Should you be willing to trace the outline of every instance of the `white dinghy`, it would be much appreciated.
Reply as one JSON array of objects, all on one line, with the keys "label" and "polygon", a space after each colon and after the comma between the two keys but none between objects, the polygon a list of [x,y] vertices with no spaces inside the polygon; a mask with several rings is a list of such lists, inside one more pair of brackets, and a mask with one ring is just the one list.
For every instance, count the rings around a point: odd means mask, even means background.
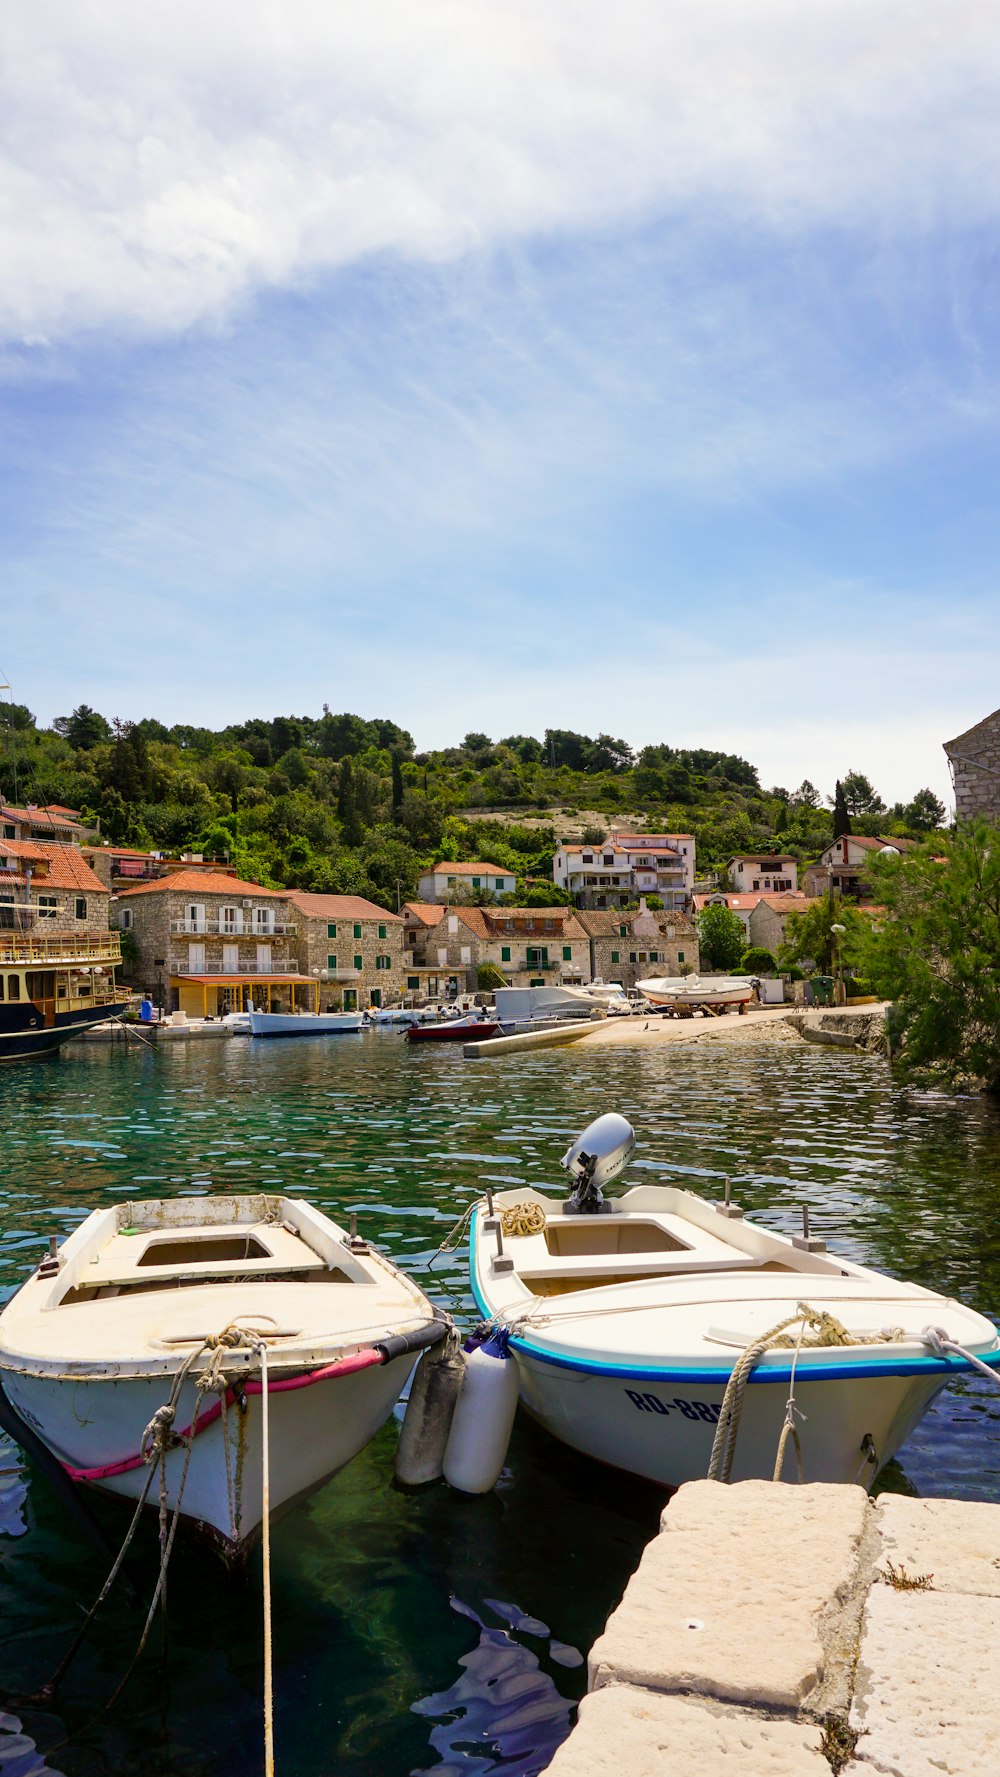
[{"label": "white dinghy", "polygon": [[634,1135],[625,1119],[610,1113],[591,1125],[562,1159],[577,1185],[567,1201],[522,1188],[491,1195],[474,1212],[471,1237],[471,1284],[480,1314],[508,1331],[519,1370],[521,1403],[557,1438],[591,1457],[670,1487],[710,1474],[722,1479],[771,1478],[795,1478],[791,1446],[799,1445],[799,1472],[806,1481],[872,1482],[953,1375],[977,1367],[1000,1370],[1000,1337],[990,1320],[952,1300],[838,1257],[806,1233],[796,1240],[751,1224],[729,1203],[714,1207],[681,1188],[641,1184],[608,1203],[600,1187],[622,1170],[633,1149]]},{"label": "white dinghy", "polygon": [[10,1404],[72,1479],[136,1501],[147,1487],[155,1505],[163,1485],[168,1506],[216,1542],[225,1556],[239,1556],[260,1527],[262,1516],[261,1370],[267,1371],[271,1516],[339,1472],[370,1440],[392,1411],[420,1351],[444,1339],[449,1325],[417,1286],[388,1259],[302,1201],[278,1196],[250,1195],[138,1201],[95,1212],[37,1269],[0,1314],[0,1382]]},{"label": "white dinghy", "polygon": [[750,977],[693,976],[646,978],[636,982],[637,991],[654,1005],[671,1008],[722,1007],[746,1005],[753,997],[754,981]]},{"label": "white dinghy", "polygon": [[303,1011],[290,1013],[267,1013],[251,1008],[248,1014],[250,1035],[257,1038],[284,1038],[361,1032],[364,1027],[364,1015],[360,1012],[340,1012],[316,1013]]}]

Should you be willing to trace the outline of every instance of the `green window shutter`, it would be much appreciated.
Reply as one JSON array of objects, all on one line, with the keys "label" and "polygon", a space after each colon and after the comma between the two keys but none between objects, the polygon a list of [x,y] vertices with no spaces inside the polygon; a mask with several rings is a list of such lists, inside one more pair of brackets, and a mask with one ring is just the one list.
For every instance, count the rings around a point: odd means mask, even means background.
[{"label": "green window shutter", "polygon": [[508,963],[511,959],[511,949],[509,945],[503,945],[501,948],[501,960]]},{"label": "green window shutter", "polygon": [[354,966],[355,970],[360,971],[363,965],[363,959],[361,955],[357,954],[354,957]]},{"label": "green window shutter", "polygon": [[327,960],[327,968],[330,970],[336,970],[338,965],[337,962],[337,956],[334,954],[329,954]]},{"label": "green window shutter", "polygon": [[408,990],[418,990],[420,986],[420,980],[419,976],[407,976],[407,986]]},{"label": "green window shutter", "polygon": [[619,934],[622,938],[627,936],[627,927],[624,923],[619,926]]},{"label": "green window shutter", "polygon": [[658,952],[654,950],[649,952],[649,960],[652,962],[658,962]]},{"label": "green window shutter", "polygon": [[629,953],[629,959],[631,963],[635,963],[637,960],[637,953],[633,951]]},{"label": "green window shutter", "polygon": [[479,888],[481,885],[481,879],[478,877],[472,877],[472,884],[473,888]]},{"label": "green window shutter", "polygon": [[384,940],[387,935],[387,928],[385,924],[379,924],[378,929],[378,938]]},{"label": "green window shutter", "polygon": [[677,954],[678,960],[679,963],[683,963],[685,959],[685,955],[684,951],[679,950]]},{"label": "green window shutter", "polygon": [[568,961],[572,961],[572,949],[570,945],[564,945],[562,951],[563,960]]},{"label": "green window shutter", "polygon": [[620,964],[620,954],[617,950],[612,950],[610,959],[612,964]]},{"label": "green window shutter", "polygon": [[355,921],[353,929],[353,934],[356,939],[362,938],[362,924]]},{"label": "green window shutter", "polygon": [[337,935],[337,926],[335,922],[328,923],[327,934],[329,939],[336,939]]}]

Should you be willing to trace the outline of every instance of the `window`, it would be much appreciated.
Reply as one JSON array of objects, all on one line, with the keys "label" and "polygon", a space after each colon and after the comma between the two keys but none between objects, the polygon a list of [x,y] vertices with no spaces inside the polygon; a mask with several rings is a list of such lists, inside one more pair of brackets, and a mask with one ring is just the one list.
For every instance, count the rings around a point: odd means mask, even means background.
[{"label": "window", "polygon": [[336,939],[337,935],[337,926],[336,922],[329,922],[327,928],[327,935],[329,939]]},{"label": "window", "polygon": [[511,948],[508,944],[501,946],[501,962],[510,962],[511,958]]},{"label": "window", "polygon": [[407,990],[419,990],[420,984],[420,980],[419,976],[411,976],[413,975],[407,977]]},{"label": "window", "polygon": [[377,935],[380,940],[385,940],[387,936],[387,928],[385,924],[378,924],[378,931]]},{"label": "window", "polygon": [[653,950],[649,952],[649,962],[657,962],[659,959],[657,950]]},{"label": "window", "polygon": [[620,953],[616,950],[612,950],[610,959],[612,964],[616,965],[620,963]]},{"label": "window", "polygon": [[564,945],[562,951],[563,961],[572,961],[572,949],[570,945]]},{"label": "window", "polygon": [[20,1000],[21,996],[21,986],[20,977],[16,975],[11,975],[7,977],[8,983],[7,991],[9,1000]]},{"label": "window", "polygon": [[585,864],[589,864],[593,862],[593,853],[584,852],[582,855],[582,862]]},{"label": "window", "polygon": [[360,954],[356,954],[353,959],[354,963],[354,969],[360,972],[363,966],[363,959]]},{"label": "window", "polygon": [[685,960],[685,954],[683,950],[678,950],[677,955],[678,963],[683,963]]},{"label": "window", "polygon": [[629,954],[629,961],[634,964],[638,959],[637,952],[631,951]]},{"label": "window", "polygon": [[87,917],[87,901],[85,897],[77,897],[75,901],[75,917],[79,920],[85,920]]},{"label": "window", "polygon": [[39,917],[44,918],[55,918],[57,914],[57,897],[53,895],[40,895],[38,903]]},{"label": "window", "polygon": [[353,935],[356,940],[362,937],[362,926],[360,922],[355,922],[353,928]]},{"label": "window", "polygon": [[122,930],[129,930],[133,927],[133,909],[123,909],[120,914],[120,925]]},{"label": "window", "polygon": [[627,928],[626,924],[621,924],[619,927],[619,936],[623,937],[627,937]]},{"label": "window", "polygon": [[327,969],[333,971],[337,971],[338,963],[336,954],[328,954],[327,961]]},{"label": "window", "polygon": [[603,854],[603,863],[606,868],[614,866],[614,858],[613,854]]},{"label": "window", "polygon": [[476,889],[481,886],[481,878],[477,876],[472,876],[472,887]]}]

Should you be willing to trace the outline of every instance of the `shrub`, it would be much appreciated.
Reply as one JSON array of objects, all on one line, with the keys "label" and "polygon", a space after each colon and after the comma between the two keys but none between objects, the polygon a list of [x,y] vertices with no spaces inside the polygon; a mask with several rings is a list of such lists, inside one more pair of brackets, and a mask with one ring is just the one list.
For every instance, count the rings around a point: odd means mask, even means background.
[{"label": "shrub", "polygon": [[750,946],[744,952],[740,962],[740,973],[749,975],[772,974],[776,968],[775,958],[771,952],[762,946]]},{"label": "shrub", "polygon": [[846,993],[850,997],[862,997],[871,995],[873,991],[871,984],[866,978],[856,976],[847,978],[845,982]]}]

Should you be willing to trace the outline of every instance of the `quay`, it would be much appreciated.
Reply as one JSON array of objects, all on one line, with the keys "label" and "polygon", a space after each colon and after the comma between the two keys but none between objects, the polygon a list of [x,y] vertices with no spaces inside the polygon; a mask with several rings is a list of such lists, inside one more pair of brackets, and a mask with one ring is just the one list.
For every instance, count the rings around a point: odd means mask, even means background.
[{"label": "quay", "polygon": [[661,1525],[592,1651],[578,1724],[546,1768],[546,1777],[599,1777],[613,1769],[639,1777],[830,1777],[992,1777],[1000,1767],[1000,1703],[990,1658],[1000,1636],[1000,1505],[885,1494],[872,1502],[861,1487],[748,1481],[729,1485],[703,1480],[681,1486],[662,1514]]}]

